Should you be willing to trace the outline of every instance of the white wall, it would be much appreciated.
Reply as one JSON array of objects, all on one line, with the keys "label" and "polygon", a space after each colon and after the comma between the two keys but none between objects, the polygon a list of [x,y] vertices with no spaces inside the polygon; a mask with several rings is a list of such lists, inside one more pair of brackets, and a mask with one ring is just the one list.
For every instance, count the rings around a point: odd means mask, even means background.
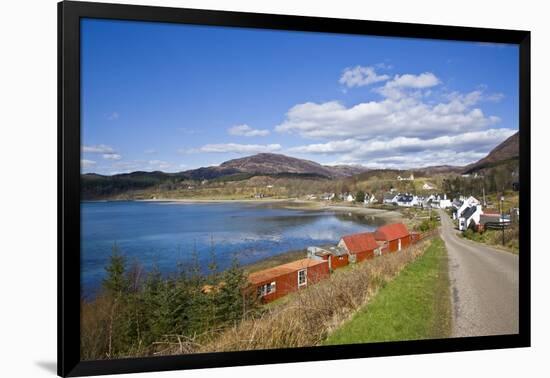
[{"label": "white wall", "polygon": [[[2,5],[0,28],[1,53],[0,170],[9,181],[2,180],[0,187],[1,211],[2,258],[0,281],[2,310],[0,314],[1,356],[0,375],[6,377],[36,377],[53,376],[56,356],[56,57],[56,1],[52,0],[5,1]],[[532,143],[533,165],[533,203],[542,203],[543,191],[550,187],[549,179],[543,166],[548,157],[545,143],[550,137],[550,118],[547,111],[550,58],[550,28],[546,4],[542,1],[465,0],[452,2],[435,0],[354,1],[284,0],[163,0],[131,1],[144,4],[348,18],[504,28],[532,29],[532,70],[533,124]],[[533,318],[533,348],[527,349],[453,353],[443,354],[234,368],[157,374],[141,374],[134,377],[257,377],[306,376],[331,377],[368,371],[371,376],[434,377],[495,376],[499,377],[542,376],[548,369],[547,358],[550,353],[549,304],[546,291],[550,283],[547,268],[550,264],[550,257],[542,242],[544,231],[543,213],[548,211],[548,206],[535,206],[533,210],[532,232],[533,238]]]}]

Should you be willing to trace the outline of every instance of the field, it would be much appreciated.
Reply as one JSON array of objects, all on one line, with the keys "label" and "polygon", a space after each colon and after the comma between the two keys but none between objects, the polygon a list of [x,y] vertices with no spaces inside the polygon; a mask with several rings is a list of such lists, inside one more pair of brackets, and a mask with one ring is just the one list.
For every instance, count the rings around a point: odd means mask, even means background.
[{"label": "field", "polygon": [[450,337],[451,311],[446,251],[442,240],[437,237],[423,255],[404,269],[397,277],[382,288],[370,303],[354,314],[352,318],[328,337],[324,344],[328,345],[405,340]]}]

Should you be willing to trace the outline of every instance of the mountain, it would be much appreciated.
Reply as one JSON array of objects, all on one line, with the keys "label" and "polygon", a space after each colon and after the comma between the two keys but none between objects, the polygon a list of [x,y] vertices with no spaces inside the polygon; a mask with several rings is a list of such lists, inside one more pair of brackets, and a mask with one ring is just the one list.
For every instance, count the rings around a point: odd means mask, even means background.
[{"label": "mountain", "polygon": [[225,169],[234,169],[238,171],[253,174],[281,174],[285,173],[296,174],[302,174],[322,176],[329,178],[334,177],[350,176],[364,171],[365,167],[340,165],[334,166],[325,166],[309,160],[295,158],[280,154],[266,153],[260,153],[251,156],[230,160],[223,163],[218,167]]},{"label": "mountain", "polygon": [[465,173],[471,173],[485,169],[500,164],[498,163],[519,159],[519,132],[517,132],[490,151],[488,155],[480,160],[465,167],[463,171]]},{"label": "mountain", "polygon": [[315,162],[291,157],[279,154],[264,153],[227,161],[217,166],[203,167],[176,173],[154,172],[144,172],[140,171],[129,173],[112,175],[86,174],[81,175],[81,189],[83,199],[106,198],[148,188],[168,189],[177,187],[178,183],[189,181],[215,180],[224,181],[238,181],[250,179],[254,176],[267,176],[326,179],[350,176],[366,171],[365,167],[340,165],[334,166],[325,166]]}]

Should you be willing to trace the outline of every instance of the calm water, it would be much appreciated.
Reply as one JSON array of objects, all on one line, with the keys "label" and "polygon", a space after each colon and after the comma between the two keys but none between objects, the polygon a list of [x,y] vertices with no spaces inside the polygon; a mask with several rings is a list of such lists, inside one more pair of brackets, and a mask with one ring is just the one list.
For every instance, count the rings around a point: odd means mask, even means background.
[{"label": "calm water", "polygon": [[343,234],[375,229],[374,219],[369,222],[349,214],[281,209],[270,206],[244,203],[200,204],[134,202],[87,202],[81,204],[82,214],[82,295],[87,296],[93,295],[100,286],[105,273],[105,268],[115,242],[130,263],[135,259],[147,269],[156,266],[165,274],[178,270],[178,263],[190,262],[193,249],[197,252],[201,266],[206,273],[210,252],[214,248],[220,270],[230,265],[232,256],[236,256],[241,263],[246,264],[280,253],[326,243],[336,243]]}]

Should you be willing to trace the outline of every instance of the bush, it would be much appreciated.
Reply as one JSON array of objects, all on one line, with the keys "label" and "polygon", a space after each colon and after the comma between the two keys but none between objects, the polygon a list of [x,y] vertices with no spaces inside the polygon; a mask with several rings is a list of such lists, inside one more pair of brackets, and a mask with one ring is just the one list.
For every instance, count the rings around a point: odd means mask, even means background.
[{"label": "bush", "polygon": [[[168,339],[177,334],[183,349],[183,340],[192,339],[194,343],[200,341],[214,330],[220,330],[233,325],[257,310],[254,298],[242,296],[248,281],[245,274],[235,259],[227,271],[207,276],[200,275],[196,259],[189,269],[182,269],[176,277],[163,278],[157,268],[153,269],[142,282],[131,279],[136,269],[127,269],[125,258],[115,245],[109,265],[105,268],[108,276],[103,283],[103,289],[93,301],[81,303],[81,356],[83,360],[144,356],[163,352],[159,348]],[[215,270],[216,265],[214,261],[210,263]],[[211,289],[205,292],[205,286]]]},{"label": "bush", "polygon": [[437,220],[433,219],[425,219],[416,227],[417,231],[424,232],[430,231],[435,229],[437,228],[439,224]]}]

